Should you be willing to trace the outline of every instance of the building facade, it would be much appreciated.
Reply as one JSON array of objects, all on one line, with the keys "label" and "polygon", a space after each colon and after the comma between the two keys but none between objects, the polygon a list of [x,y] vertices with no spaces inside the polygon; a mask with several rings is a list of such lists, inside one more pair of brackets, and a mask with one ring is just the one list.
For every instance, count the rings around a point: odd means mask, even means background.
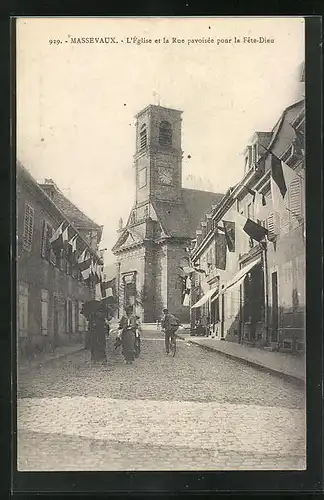
[{"label": "building facade", "polygon": [[179,275],[180,260],[186,257],[186,247],[193,237],[200,218],[212,203],[218,203],[222,194],[182,188],[181,111],[158,106],[149,105],[136,116],[136,151],[134,157],[134,165],[136,188],[135,203],[125,227],[119,227],[117,244],[112,248],[117,260],[117,285],[119,297],[119,312],[122,313],[126,305],[131,304],[135,306],[143,321],[152,322],[161,316],[163,308],[167,307],[184,322],[189,321],[190,313],[189,308],[183,304],[182,289],[182,281]]},{"label": "building facade", "polygon": [[[191,319],[193,325],[203,319],[212,335],[221,339],[291,352],[304,351],[305,335],[305,188],[305,170],[303,138],[305,133],[305,104],[303,99],[286,109],[272,132],[256,132],[245,152],[245,175],[237,185],[229,190],[216,208],[206,215],[205,223],[197,229],[196,242],[191,257],[196,267],[204,269],[205,273],[196,273],[192,276]],[[284,161],[284,168],[288,170],[289,176],[284,197],[279,204],[274,189],[273,178],[274,162]],[[229,246],[225,226],[232,223],[233,237]],[[254,221],[256,233],[252,238],[245,221]]]},{"label": "building facade", "polygon": [[[75,261],[71,261],[63,250],[59,255],[55,254],[49,242],[52,235],[63,221],[68,227],[69,236],[76,235],[76,257],[86,248],[94,261],[101,263],[98,251],[102,228],[90,220],[86,220],[87,226],[82,228],[81,220],[85,215],[68,200],[64,196],[53,182],[47,183],[44,190],[22,165],[18,163],[17,168],[17,330],[18,352],[28,357],[40,351],[53,350],[59,345],[81,340],[86,327],[85,317],[80,314],[83,302],[95,297],[95,287],[92,282],[85,282]],[[54,199],[61,198],[61,207],[59,208]],[[76,219],[78,228],[73,223]]]}]

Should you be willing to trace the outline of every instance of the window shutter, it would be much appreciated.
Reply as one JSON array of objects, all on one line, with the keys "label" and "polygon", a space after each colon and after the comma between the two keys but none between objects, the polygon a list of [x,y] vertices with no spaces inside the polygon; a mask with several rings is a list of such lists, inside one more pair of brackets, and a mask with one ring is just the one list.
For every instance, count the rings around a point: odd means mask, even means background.
[{"label": "window shutter", "polygon": [[45,220],[43,220],[42,228],[42,232],[41,249],[41,256],[44,258],[48,257],[47,256],[47,224]]},{"label": "window shutter", "polygon": [[270,238],[274,236],[278,235],[279,231],[279,216],[277,212],[272,212],[267,217],[265,225],[268,230]]},{"label": "window shutter", "polygon": [[73,301],[71,301],[71,325],[72,333],[75,333],[76,329],[76,303],[73,299]]},{"label": "window shutter", "polygon": [[25,338],[28,334],[28,287],[25,285],[20,285],[19,288],[18,311],[18,320],[19,332],[19,336]]},{"label": "window shutter", "polygon": [[146,126],[147,125],[143,124],[140,131],[140,148],[143,149],[147,146],[147,133]]},{"label": "window shutter", "polygon": [[57,258],[54,251],[53,250],[50,243],[50,240],[53,234],[53,229],[48,223],[47,226],[47,244],[48,258],[50,262],[54,265],[56,265],[57,261]]},{"label": "window shutter", "polygon": [[41,293],[41,334],[44,335],[48,335],[48,291],[46,290],[42,290]]},{"label": "window shutter", "polygon": [[288,197],[289,195],[289,212],[291,220],[291,227],[295,227],[299,225],[303,222],[302,211],[302,196],[301,181],[298,177],[292,181],[289,186]]},{"label": "window shutter", "polygon": [[30,205],[26,204],[25,208],[24,227],[24,235],[23,240],[24,248],[29,251],[31,250],[32,244],[33,235],[34,223],[34,210]]}]

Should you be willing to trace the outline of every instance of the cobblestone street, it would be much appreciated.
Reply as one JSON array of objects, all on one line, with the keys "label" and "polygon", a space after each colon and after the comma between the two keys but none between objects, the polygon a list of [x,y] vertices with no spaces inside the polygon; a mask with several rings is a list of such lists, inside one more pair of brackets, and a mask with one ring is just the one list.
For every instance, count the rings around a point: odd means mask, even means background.
[{"label": "cobblestone street", "polygon": [[125,365],[120,352],[113,349],[114,335],[107,341],[108,361],[106,366],[92,366],[89,360],[89,352],[82,351],[20,376],[18,382],[18,467],[19,471],[36,470],[152,470],[300,469],[305,467],[305,442],[304,389],[274,376],[179,340],[176,358],[164,355],[164,336],[158,331],[144,331],[142,337],[142,350],[140,358],[132,365]]}]

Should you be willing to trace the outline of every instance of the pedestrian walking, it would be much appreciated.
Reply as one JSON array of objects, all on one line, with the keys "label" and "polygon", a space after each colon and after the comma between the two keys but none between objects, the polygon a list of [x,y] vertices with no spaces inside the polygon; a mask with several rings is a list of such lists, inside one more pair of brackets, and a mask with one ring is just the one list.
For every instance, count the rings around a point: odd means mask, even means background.
[{"label": "pedestrian walking", "polygon": [[178,329],[181,324],[180,320],[173,315],[174,314],[169,313],[168,309],[164,308],[166,309],[163,310],[164,316],[161,323],[162,329],[164,330],[165,334],[165,353],[169,355],[170,347],[170,343],[171,337],[175,335],[175,333]]},{"label": "pedestrian walking", "polygon": [[127,364],[131,364],[135,358],[135,347],[136,331],[138,327],[138,321],[136,315],[133,314],[133,306],[128,306],[125,310],[125,315],[121,319],[119,325],[119,330],[121,330],[121,335],[122,349],[123,355]]},{"label": "pedestrian walking", "polygon": [[92,314],[89,322],[90,326],[90,336],[91,356],[91,360],[96,363],[97,362],[105,362],[106,360],[106,314],[103,309],[99,309],[99,310]]}]

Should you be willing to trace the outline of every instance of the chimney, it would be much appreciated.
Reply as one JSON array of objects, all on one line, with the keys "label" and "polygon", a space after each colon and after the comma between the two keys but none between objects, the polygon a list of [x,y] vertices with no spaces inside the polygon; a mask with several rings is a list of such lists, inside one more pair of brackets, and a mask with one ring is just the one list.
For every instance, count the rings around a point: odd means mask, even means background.
[{"label": "chimney", "polygon": [[201,230],[196,230],[196,239],[197,243],[196,244],[198,248],[203,239],[202,232]]},{"label": "chimney", "polygon": [[207,222],[201,222],[202,234],[202,239],[204,239],[207,233]]},{"label": "chimney", "polygon": [[212,229],[212,214],[206,214],[206,218],[207,230],[207,235]]}]

